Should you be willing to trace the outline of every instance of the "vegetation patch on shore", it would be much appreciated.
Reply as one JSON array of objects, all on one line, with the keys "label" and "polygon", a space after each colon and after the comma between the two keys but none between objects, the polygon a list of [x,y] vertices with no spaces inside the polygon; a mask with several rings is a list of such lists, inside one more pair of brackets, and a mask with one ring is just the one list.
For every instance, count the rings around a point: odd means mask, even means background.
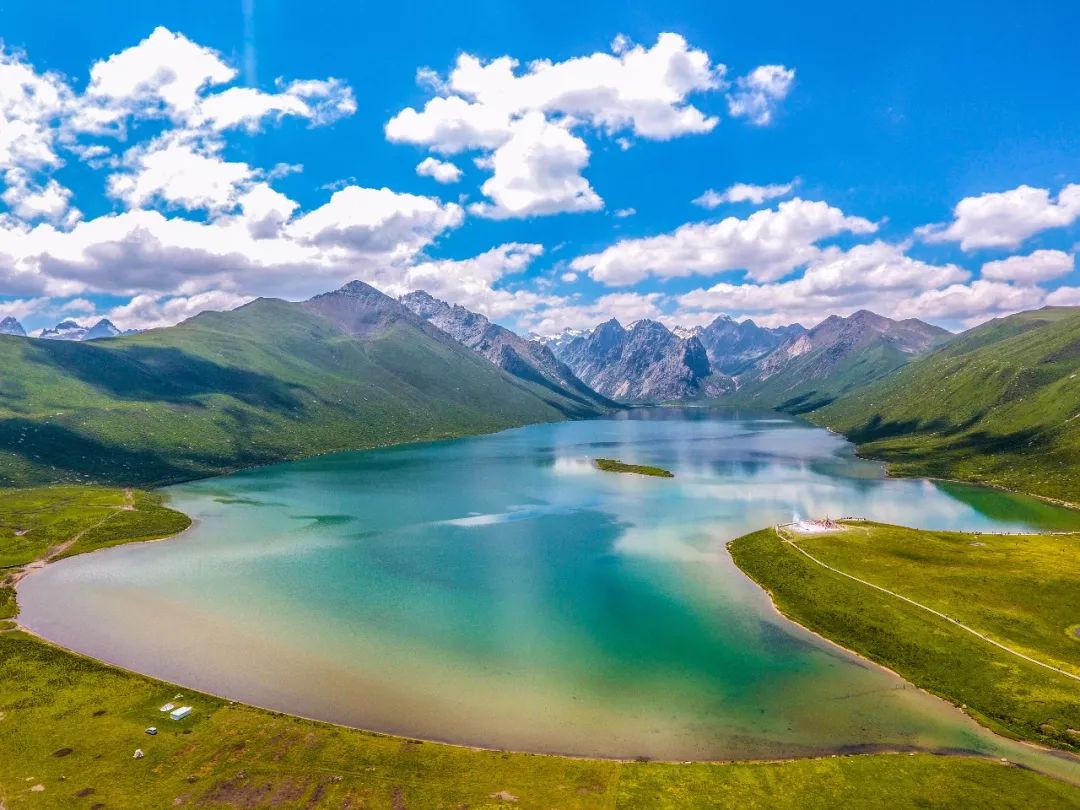
[{"label": "vegetation patch on shore", "polygon": [[594,462],[595,466],[602,471],[643,475],[666,478],[673,478],[674,474],[670,471],[656,466],[632,464],[613,459],[597,458]]},{"label": "vegetation patch on shore", "polygon": [[933,532],[862,522],[850,524],[850,531],[797,536],[795,548],[771,528],[736,539],[729,545],[735,563],[770,593],[781,612],[810,629],[893,670],[911,682],[957,704],[997,732],[1074,751],[1080,750],[1080,682],[1020,658],[921,608],[823,567],[799,552],[800,547],[825,564],[935,609],[988,637],[1065,672],[1080,673],[1080,652],[1063,631],[1075,618],[1080,590],[1080,535],[1004,535]]},{"label": "vegetation patch on shore", "polygon": [[[841,806],[1059,808],[1076,807],[1078,789],[1039,774],[983,759],[900,754],[857,755],[776,762],[716,763],[621,762],[487,751],[418,741],[333,726],[249,707],[124,671],[60,649],[16,629],[0,634],[0,806],[8,808],[280,807],[343,808],[513,807],[522,808],[769,808],[803,810]],[[158,495],[97,488],[51,488],[3,493],[19,528],[6,521],[0,531],[0,549],[27,560],[32,551],[14,552],[15,539],[34,535],[46,555],[79,534],[69,552],[162,536],[187,526],[187,517],[164,507]],[[189,717],[172,722],[160,707],[177,700],[194,708]],[[55,510],[46,508],[52,497],[62,506]]]}]

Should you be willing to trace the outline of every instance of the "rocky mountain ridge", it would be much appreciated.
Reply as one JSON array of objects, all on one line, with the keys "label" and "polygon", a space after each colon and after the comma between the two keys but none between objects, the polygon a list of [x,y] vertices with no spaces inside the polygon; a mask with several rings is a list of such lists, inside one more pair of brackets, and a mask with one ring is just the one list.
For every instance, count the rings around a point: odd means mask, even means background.
[{"label": "rocky mountain ridge", "polygon": [[655,402],[716,397],[735,387],[734,379],[713,368],[704,346],[698,337],[680,338],[658,321],[643,319],[626,329],[614,318],[584,335],[552,344],[556,354],[584,382],[605,396],[624,402]]},{"label": "rocky mountain ridge", "polygon": [[498,367],[517,377],[540,384],[591,407],[612,407],[616,404],[602,396],[580,380],[567,365],[558,359],[550,347],[538,341],[525,338],[504,327],[493,323],[486,316],[471,311],[459,305],[452,305],[420,290],[408,294],[399,299],[401,304],[419,317],[486,358]]},{"label": "rocky mountain ridge", "polygon": [[847,317],[832,315],[811,329],[793,333],[772,351],[760,359],[738,376],[738,399],[746,403],[796,412],[803,412],[819,408],[855,388],[883,377],[912,360],[940,346],[953,336],[948,331],[915,319],[896,321],[866,310],[860,310]]}]

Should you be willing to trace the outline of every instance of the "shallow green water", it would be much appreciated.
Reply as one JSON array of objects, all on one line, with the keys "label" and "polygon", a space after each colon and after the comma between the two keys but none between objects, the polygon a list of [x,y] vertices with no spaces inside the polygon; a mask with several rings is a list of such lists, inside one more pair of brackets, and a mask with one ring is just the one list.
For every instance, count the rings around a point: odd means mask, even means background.
[{"label": "shallow green water", "polygon": [[[879,465],[854,459],[843,439],[785,417],[657,408],[605,420],[535,426],[487,437],[318,458],[170,488],[173,503],[198,521],[181,540],[115,549],[66,561],[25,580],[19,591],[25,624],[50,639],[133,669],[264,706],[343,723],[419,737],[534,751],[673,759],[771,757],[879,747],[976,750],[1022,756],[945,704],[815,638],[777,615],[764,595],[731,564],[724,542],[753,529],[801,517],[850,515],[933,528],[1069,528],[1078,525],[1075,514],[1028,499],[969,487],[884,479]],[[589,462],[597,455],[672,469],[674,480],[599,472]]]}]

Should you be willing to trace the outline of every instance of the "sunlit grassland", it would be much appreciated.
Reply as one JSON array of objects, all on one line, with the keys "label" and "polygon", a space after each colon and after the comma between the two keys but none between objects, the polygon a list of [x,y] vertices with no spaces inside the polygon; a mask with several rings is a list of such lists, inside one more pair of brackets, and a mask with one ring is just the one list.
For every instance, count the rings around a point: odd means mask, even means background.
[{"label": "sunlit grassland", "polygon": [[[924,610],[817,565],[784,542],[773,528],[739,538],[729,545],[736,564],[771,594],[780,610],[795,621],[895,671],[913,683],[954,702],[998,732],[1071,750],[1080,749],[1080,682],[1017,657]],[[1079,645],[1065,634],[1080,609],[1080,568],[1075,561],[1080,535],[1005,537],[922,531],[893,526],[853,523],[844,531],[794,537],[799,546],[830,566],[929,606],[999,641],[1067,671],[1077,671]]]}]

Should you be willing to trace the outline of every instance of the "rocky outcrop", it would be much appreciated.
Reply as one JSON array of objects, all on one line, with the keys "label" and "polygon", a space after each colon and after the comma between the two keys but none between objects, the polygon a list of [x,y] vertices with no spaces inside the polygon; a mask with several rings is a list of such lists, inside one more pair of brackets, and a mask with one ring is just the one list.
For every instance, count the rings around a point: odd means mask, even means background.
[{"label": "rocky outcrop", "polygon": [[558,345],[557,354],[583,381],[604,395],[623,402],[656,402],[715,397],[734,387],[731,377],[715,370],[711,365],[704,346],[698,337],[681,338],[656,321],[642,319],[626,330],[617,320],[613,319],[600,325],[589,333]]}]

